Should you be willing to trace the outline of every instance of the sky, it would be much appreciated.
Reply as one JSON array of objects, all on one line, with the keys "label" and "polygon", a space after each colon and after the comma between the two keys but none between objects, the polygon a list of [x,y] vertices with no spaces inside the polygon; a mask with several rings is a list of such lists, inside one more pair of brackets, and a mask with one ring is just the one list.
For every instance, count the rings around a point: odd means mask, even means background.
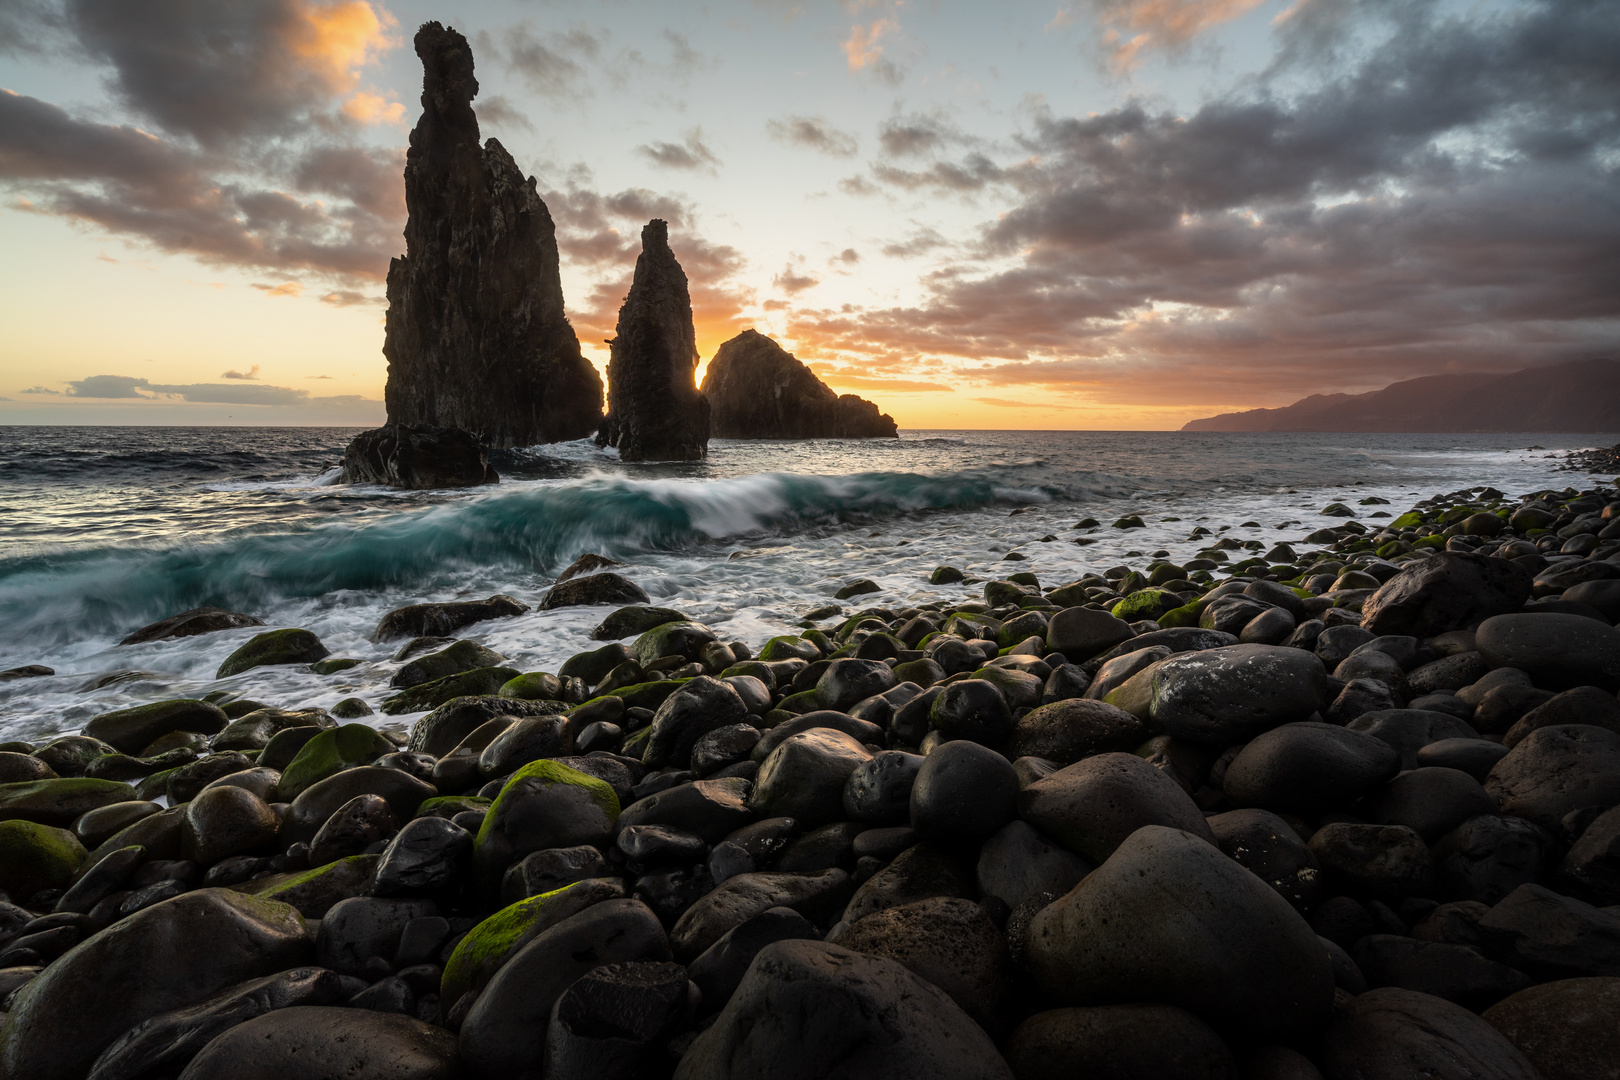
[{"label": "sky", "polygon": [[460,0],[3,0],[0,4],[0,423],[360,424],[382,422],[384,282],[390,258],[403,253],[403,157],[422,86],[411,35],[432,18],[466,34],[477,62],[479,124],[532,176],[557,225],[567,312],[588,356],[602,370],[647,219],[662,216],[690,281],[701,358],[749,326],[775,337],[836,389],[873,399],[905,428],[1161,429],[1207,415],[1451,371],[1501,371],[1620,353],[1620,7],[1614,0],[735,0]]}]

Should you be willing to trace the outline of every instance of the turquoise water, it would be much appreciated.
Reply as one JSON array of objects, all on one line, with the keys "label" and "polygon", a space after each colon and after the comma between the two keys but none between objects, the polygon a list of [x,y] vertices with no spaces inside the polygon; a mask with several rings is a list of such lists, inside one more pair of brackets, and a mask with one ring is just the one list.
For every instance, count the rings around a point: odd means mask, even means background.
[{"label": "turquoise water", "polygon": [[[509,593],[532,605],[566,564],[587,551],[612,556],[658,603],[679,608],[728,635],[756,643],[793,625],[848,579],[871,576],[885,590],[862,601],[889,606],[968,594],[966,586],[929,587],[926,573],[943,562],[989,577],[1012,550],[1044,581],[1058,583],[1160,550],[1185,558],[1201,544],[1188,536],[1195,523],[1267,541],[1296,540],[1320,525],[1327,501],[1380,495],[1398,512],[1416,498],[1484,483],[1515,493],[1580,481],[1579,475],[1553,471],[1565,449],[1611,444],[1614,436],[1004,432],[909,432],[900,440],[782,442],[715,440],[706,463],[627,465],[585,441],[506,452],[496,459],[504,483],[475,491],[403,493],[333,483],[348,429],[0,428],[0,668],[43,662],[58,675],[0,685],[0,738],[75,729],[91,715],[134,702],[225,688],[279,705],[328,704],[353,694],[380,701],[394,666],[368,636],[383,612],[405,604]],[[115,642],[143,624],[204,603],[250,612],[277,626],[307,626],[335,652],[364,662],[335,678],[289,669],[264,669],[215,684],[212,671],[252,630],[124,648]],[[549,669],[586,645],[602,609],[563,609],[468,628],[524,670]],[[1075,522],[1089,515],[1107,524],[1125,512],[1143,514],[1147,530],[1097,530],[1090,545],[1073,545]],[[115,671],[134,674],[97,690],[84,688]]]}]

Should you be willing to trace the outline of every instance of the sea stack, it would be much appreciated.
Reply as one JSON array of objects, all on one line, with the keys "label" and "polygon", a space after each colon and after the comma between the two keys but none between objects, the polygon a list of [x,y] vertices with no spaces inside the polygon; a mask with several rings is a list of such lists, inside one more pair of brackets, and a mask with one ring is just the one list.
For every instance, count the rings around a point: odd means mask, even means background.
[{"label": "sea stack", "polygon": [[619,314],[615,337],[610,343],[608,411],[596,439],[598,445],[617,447],[623,461],[698,460],[706,457],[710,423],[708,403],[694,382],[698,356],[687,279],[669,246],[667,222],[654,218],[642,231],[643,250],[637,261],[632,285]]},{"label": "sea stack", "polygon": [[481,146],[478,122],[470,103],[478,91],[472,52],[462,34],[429,21],[415,35],[415,49],[424,66],[423,112],[411,135],[404,176],[408,216],[405,257],[392,260],[387,281],[388,310],[383,351],[390,364],[386,395],[389,423],[464,429],[492,448],[587,438],[601,421],[602,385],[565,316],[554,224],[532,177],[526,179],[504,147],[493,138]]},{"label": "sea stack", "polygon": [[701,388],[711,408],[711,437],[746,439],[851,438],[898,437],[896,422],[871,402],[852,394],[838,395],[774,340],[750,328],[721,345],[708,367]]}]

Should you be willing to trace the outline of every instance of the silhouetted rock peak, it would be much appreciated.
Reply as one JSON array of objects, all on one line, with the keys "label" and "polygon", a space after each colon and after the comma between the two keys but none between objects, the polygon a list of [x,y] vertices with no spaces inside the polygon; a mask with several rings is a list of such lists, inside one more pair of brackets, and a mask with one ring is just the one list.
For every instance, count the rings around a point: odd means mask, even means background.
[{"label": "silhouetted rock peak", "polygon": [[897,436],[897,426],[890,416],[880,413],[876,404],[851,394],[839,396],[802,363],[771,338],[750,328],[721,345],[708,366],[701,389],[711,408],[711,436],[719,438],[852,438]]},{"label": "silhouetted rock peak", "polygon": [[498,475],[488,461],[488,451],[472,433],[461,429],[390,424],[358,435],[346,448],[339,478],[340,483],[369,483],[412,489],[426,489],[467,487],[498,482]]},{"label": "silhouetted rock peak", "polygon": [[492,446],[524,445],[587,437],[599,423],[602,400],[601,378],[584,358],[564,313],[554,224],[532,178],[525,178],[507,151],[493,138],[480,147],[478,122],[470,103],[478,91],[471,50],[462,34],[430,21],[419,29],[414,45],[424,67],[422,114],[411,134],[404,175],[407,208],[406,255],[392,261],[387,281],[388,308],[384,351],[390,365],[386,396],[389,423],[464,429]]},{"label": "silhouetted rock peak", "polygon": [[643,251],[638,258],[631,287],[619,314],[615,337],[610,343],[608,410],[596,440],[599,445],[617,447],[624,461],[691,460],[706,458],[709,429],[709,404],[695,385],[695,370],[698,359],[687,278],[670,248],[666,221],[654,219],[642,230]]}]

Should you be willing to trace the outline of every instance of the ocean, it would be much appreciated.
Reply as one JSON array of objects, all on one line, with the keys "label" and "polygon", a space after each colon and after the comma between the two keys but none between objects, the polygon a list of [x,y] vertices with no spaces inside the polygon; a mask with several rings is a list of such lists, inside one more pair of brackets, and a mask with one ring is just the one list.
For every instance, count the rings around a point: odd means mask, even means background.
[{"label": "ocean", "polygon": [[[422,493],[335,484],[337,460],[355,429],[0,427],[0,669],[43,663],[56,675],[0,683],[0,740],[73,732],[95,714],[133,704],[223,690],[281,707],[326,706],[353,695],[376,705],[387,694],[396,644],[368,640],[383,613],[406,604],[508,594],[534,606],[560,571],[585,552],[616,558],[658,605],[677,608],[729,639],[758,644],[793,627],[847,581],[870,577],[883,591],[844,602],[845,610],[978,596],[978,586],[930,586],[928,572],[947,564],[984,579],[1023,569],[1050,586],[1163,552],[1182,560],[1210,541],[1189,535],[1197,525],[1245,539],[1294,542],[1333,520],[1319,515],[1326,503],[1381,497],[1391,505],[1356,508],[1397,514],[1421,497],[1487,484],[1511,494],[1584,483],[1585,475],[1555,470],[1566,450],[1612,444],[1613,435],[1375,435],[1142,432],[907,431],[900,440],[712,441],[705,463],[630,465],[584,441],[497,452],[498,487]],[[295,667],[262,668],[216,682],[217,665],[257,628],[123,647],[116,642],[144,624],[203,604],[251,613],[273,627],[305,627],[359,666],[324,678]],[[600,645],[588,637],[607,609],[568,608],[473,625],[464,631],[524,671],[552,670],[572,653]],[[1120,531],[1109,526],[1123,514],[1140,514],[1147,527]],[[413,719],[377,715],[378,725]],[[1102,527],[1075,529],[1087,517]]]}]

